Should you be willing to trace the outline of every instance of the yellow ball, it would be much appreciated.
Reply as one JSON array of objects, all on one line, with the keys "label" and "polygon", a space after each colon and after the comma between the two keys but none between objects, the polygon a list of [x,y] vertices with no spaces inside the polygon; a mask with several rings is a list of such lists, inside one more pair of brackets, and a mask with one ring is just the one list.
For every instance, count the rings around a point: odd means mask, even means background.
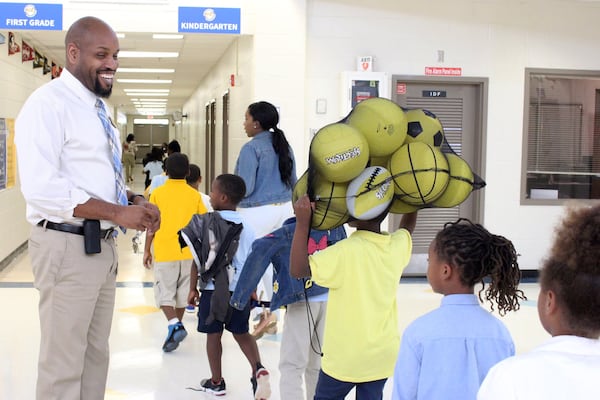
[{"label": "yellow ball", "polygon": [[349,213],[355,218],[361,220],[369,220],[379,216],[386,211],[392,200],[393,194],[393,188],[389,171],[382,167],[375,166],[366,168],[362,173],[348,184],[346,202]]},{"label": "yellow ball", "polygon": [[[313,185],[313,189],[315,197],[315,208],[311,223],[311,228],[315,229],[324,230],[332,229],[342,225],[348,221],[349,215],[346,203],[346,199],[347,183],[335,183],[327,181],[316,173]],[[298,198],[307,193],[308,183],[308,172],[305,172],[297,181],[294,187],[291,201],[296,202]]]},{"label": "yellow ball", "polygon": [[440,197],[433,201],[432,205],[436,207],[442,207],[447,208],[456,206],[466,200],[473,189],[474,177],[473,173],[467,162],[457,155],[449,153],[445,155],[449,165],[450,177],[448,185]]},{"label": "yellow ball", "polygon": [[423,142],[431,146],[439,147],[443,144],[444,134],[442,124],[435,114],[427,110],[421,109],[413,109],[405,111],[408,124],[406,143],[417,142]]},{"label": "yellow ball", "polygon": [[391,156],[390,163],[390,171],[393,177],[394,185],[394,191],[403,202],[416,206],[427,205],[437,199],[445,190],[449,180],[449,168],[444,154],[437,148],[421,142],[412,142],[404,145]]},{"label": "yellow ball", "polygon": [[347,119],[347,123],[360,131],[366,139],[368,143],[371,155],[377,157],[390,155],[404,143],[406,137],[407,127],[407,120],[404,112],[401,107],[392,101],[384,98],[372,98],[361,101],[354,107]]},{"label": "yellow ball", "polygon": [[402,201],[399,196],[395,195],[394,196],[391,207],[389,212],[395,214],[406,214],[414,212],[419,210],[421,208],[420,207],[408,204]]},{"label": "yellow ball", "polygon": [[326,126],[320,129],[312,140],[310,147],[310,161],[324,179],[330,182],[348,182],[357,176],[366,166],[369,160],[369,149],[367,141],[363,135],[357,130],[351,126],[341,123],[335,123]]},{"label": "yellow ball", "polygon": [[369,166],[379,166],[383,167],[387,169],[389,165],[390,156],[382,156],[380,157],[371,157],[369,162]]}]

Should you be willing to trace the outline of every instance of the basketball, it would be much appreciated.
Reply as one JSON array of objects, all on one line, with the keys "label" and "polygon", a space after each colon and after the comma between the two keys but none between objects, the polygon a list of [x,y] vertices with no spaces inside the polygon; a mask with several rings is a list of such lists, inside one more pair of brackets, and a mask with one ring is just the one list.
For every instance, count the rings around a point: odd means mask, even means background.
[{"label": "basketball", "polygon": [[419,210],[421,208],[420,207],[408,204],[402,201],[398,195],[394,195],[392,202],[391,208],[390,208],[389,212],[395,214],[406,214],[414,212]]},{"label": "basketball", "polygon": [[391,154],[401,146],[405,141],[407,129],[407,121],[406,116],[402,108],[392,101],[384,98],[371,98],[362,101],[354,107],[347,119],[347,123],[361,132],[368,142],[371,156],[387,156]]},{"label": "basketball", "polygon": [[[311,228],[315,229],[324,230],[332,229],[342,225],[349,220],[349,216],[346,204],[346,199],[347,183],[335,183],[326,181],[320,176],[316,175],[313,183],[313,187],[315,198],[315,208],[311,223]],[[294,203],[302,196],[307,193],[308,183],[308,172],[305,172],[297,181],[292,194],[292,200]]]},{"label": "basketball", "polygon": [[432,146],[439,147],[443,144],[444,133],[442,125],[436,115],[429,111],[424,109],[412,109],[406,111],[406,116],[408,123],[406,143],[417,142],[422,142]]},{"label": "basketball", "polygon": [[432,205],[436,207],[441,207],[446,208],[453,207],[463,202],[473,190],[474,178],[473,172],[467,162],[457,155],[449,153],[446,157],[449,166],[450,176],[448,185],[440,197],[433,201]]},{"label": "basketball", "polygon": [[393,194],[393,189],[391,179],[391,174],[383,167],[376,166],[367,168],[348,184],[346,202],[349,213],[355,218],[361,220],[368,220],[376,217],[386,210],[392,200]]},{"label": "basketball", "polygon": [[394,191],[402,201],[408,204],[418,206],[429,204],[441,196],[448,184],[449,178],[449,167],[444,154],[437,148],[421,142],[412,142],[404,145],[391,156],[390,163],[390,172],[393,178],[394,186]]},{"label": "basketball", "polygon": [[324,179],[330,182],[348,182],[357,176],[366,166],[369,160],[369,147],[366,139],[359,131],[349,125],[341,123],[335,123],[326,126],[320,129],[311,141],[310,150],[310,161]]}]

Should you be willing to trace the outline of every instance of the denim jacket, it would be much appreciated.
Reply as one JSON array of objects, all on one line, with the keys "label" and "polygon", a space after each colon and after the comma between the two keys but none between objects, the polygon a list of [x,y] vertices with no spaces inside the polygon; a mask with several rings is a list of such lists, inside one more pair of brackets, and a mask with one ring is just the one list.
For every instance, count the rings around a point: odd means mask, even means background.
[{"label": "denim jacket", "polygon": [[[257,285],[269,264],[273,263],[273,295],[270,306],[271,310],[275,310],[282,306],[305,299],[305,284],[303,279],[297,279],[290,276],[289,264],[291,245],[295,229],[295,218],[289,218],[282,227],[263,237],[255,240],[252,246],[252,250],[245,263],[238,281],[238,284],[230,300],[230,305],[237,309],[242,310],[250,299],[251,293],[255,290]],[[331,230],[325,231],[311,229],[308,246],[309,255],[347,237],[343,226]],[[315,284],[310,280],[306,280],[306,295],[310,297],[326,293],[327,289]]]},{"label": "denim jacket", "polygon": [[273,149],[271,131],[263,131],[254,136],[251,140],[243,145],[237,160],[234,173],[242,177],[246,185],[246,194],[238,206],[244,208],[254,207],[277,203],[281,203],[291,201],[292,197],[292,188],[296,181],[296,170],[294,157],[292,149],[290,147],[290,155],[293,161],[293,166],[291,178],[292,183],[291,187],[286,186],[280,177],[278,156]]}]

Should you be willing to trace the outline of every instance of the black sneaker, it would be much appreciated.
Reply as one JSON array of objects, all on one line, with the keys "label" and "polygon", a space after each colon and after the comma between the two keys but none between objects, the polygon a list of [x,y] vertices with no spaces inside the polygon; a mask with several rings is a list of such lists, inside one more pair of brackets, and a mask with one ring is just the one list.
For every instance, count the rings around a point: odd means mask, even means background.
[{"label": "black sneaker", "polygon": [[169,325],[167,338],[164,343],[162,348],[164,352],[170,352],[176,349],[181,341],[187,336],[187,332],[181,322],[179,322],[173,325]]},{"label": "black sneaker", "polygon": [[219,384],[214,384],[211,378],[207,378],[202,380],[199,388],[194,388],[194,390],[202,391],[210,393],[216,396],[222,396],[226,394],[226,386],[225,381],[222,377]]}]

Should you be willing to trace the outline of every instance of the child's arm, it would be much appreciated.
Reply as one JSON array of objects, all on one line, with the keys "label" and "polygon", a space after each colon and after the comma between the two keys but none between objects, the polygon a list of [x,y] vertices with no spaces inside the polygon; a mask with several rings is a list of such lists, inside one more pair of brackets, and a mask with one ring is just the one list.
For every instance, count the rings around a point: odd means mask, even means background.
[{"label": "child's arm", "polygon": [[192,263],[190,274],[190,289],[187,300],[189,305],[197,305],[199,298],[199,293],[197,288],[198,272],[197,266],[194,260]]},{"label": "child's arm", "polygon": [[312,209],[313,205],[306,194],[298,199],[294,205],[294,210],[296,217],[296,225],[290,253],[290,273],[292,277],[299,278],[312,276],[308,259],[308,239],[312,215]]},{"label": "child's arm", "polygon": [[146,237],[144,247],[143,264],[145,268],[150,269],[152,265],[153,260],[151,250],[151,246],[154,236],[154,232],[148,231],[146,231]]},{"label": "child's arm", "polygon": [[415,228],[417,219],[417,211],[415,211],[415,212],[407,214],[403,214],[400,221],[399,228],[401,229],[405,229],[407,230],[412,234]]}]

